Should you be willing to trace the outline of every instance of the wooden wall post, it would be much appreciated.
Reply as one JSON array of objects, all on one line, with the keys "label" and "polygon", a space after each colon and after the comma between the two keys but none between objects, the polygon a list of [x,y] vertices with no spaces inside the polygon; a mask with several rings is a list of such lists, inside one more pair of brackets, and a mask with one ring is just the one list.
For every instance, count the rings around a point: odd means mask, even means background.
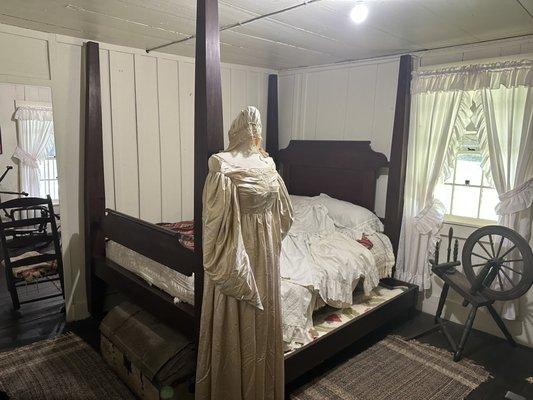
[{"label": "wooden wall post", "polygon": [[397,93],[389,167],[386,206],[385,232],[391,240],[395,254],[397,255],[403,213],[404,199],[404,191],[406,171],[411,99],[410,90],[412,67],[412,57],[409,55],[403,55],[400,59]]},{"label": "wooden wall post", "polygon": [[197,332],[200,332],[199,325],[203,292],[203,285],[202,214],[202,194],[205,181],[208,171],[208,158],[213,154],[223,149],[223,122],[220,59],[220,51],[218,13],[218,0],[197,0],[196,52],[195,67],[195,78],[194,157],[194,211],[195,251],[199,267],[195,274],[195,312],[198,326]]},{"label": "wooden wall post", "polygon": [[278,113],[278,76],[274,74],[269,75],[268,88],[267,118],[266,150],[276,163],[279,149],[279,136]]},{"label": "wooden wall post", "polygon": [[105,253],[105,244],[101,229],[101,224],[105,211],[105,195],[102,132],[102,120],[99,55],[99,44],[94,42],[86,42],[85,47],[86,84],[85,113],[84,158],[84,207],[85,229],[85,274],[88,306],[90,314],[98,314],[101,310],[103,305],[105,289],[104,283],[94,275],[93,257],[103,257]]}]

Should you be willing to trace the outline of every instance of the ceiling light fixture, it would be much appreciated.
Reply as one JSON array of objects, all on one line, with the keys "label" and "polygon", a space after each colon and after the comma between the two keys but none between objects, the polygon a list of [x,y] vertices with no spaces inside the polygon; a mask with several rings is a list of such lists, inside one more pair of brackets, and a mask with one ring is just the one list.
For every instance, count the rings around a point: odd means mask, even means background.
[{"label": "ceiling light fixture", "polygon": [[355,5],[350,14],[351,19],[354,23],[359,24],[365,21],[369,13],[369,9],[368,8],[365,4],[360,3]]}]

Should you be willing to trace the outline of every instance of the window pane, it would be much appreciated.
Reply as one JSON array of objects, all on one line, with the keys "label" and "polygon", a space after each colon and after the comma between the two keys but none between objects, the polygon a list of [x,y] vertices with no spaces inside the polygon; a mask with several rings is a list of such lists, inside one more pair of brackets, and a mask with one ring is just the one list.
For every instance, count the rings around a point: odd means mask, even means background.
[{"label": "window pane", "polygon": [[451,214],[459,216],[471,217],[472,218],[477,218],[478,207],[479,203],[479,197],[480,189],[478,188],[456,186],[455,188],[453,201],[452,210]]},{"label": "window pane", "polygon": [[434,193],[435,198],[439,200],[445,205],[447,214],[450,214],[451,208],[451,207],[452,185],[446,185],[442,184],[437,186],[435,190],[435,195]]},{"label": "window pane", "polygon": [[453,184],[454,182],[455,162],[453,166],[451,169],[448,177],[444,177],[444,182],[447,183]]},{"label": "window pane", "polygon": [[456,171],[455,183],[462,184],[481,185],[482,172],[481,165],[481,158],[479,154],[462,154],[458,156]]},{"label": "window pane", "polygon": [[498,195],[495,189],[482,189],[481,205],[480,210],[480,218],[484,219],[493,220],[498,220],[497,216],[495,212],[495,207],[499,201]]}]

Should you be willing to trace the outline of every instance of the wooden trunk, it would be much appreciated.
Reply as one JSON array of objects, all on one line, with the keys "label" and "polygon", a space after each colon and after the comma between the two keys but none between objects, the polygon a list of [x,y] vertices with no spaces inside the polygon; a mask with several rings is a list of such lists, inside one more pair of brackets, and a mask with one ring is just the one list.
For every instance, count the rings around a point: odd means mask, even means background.
[{"label": "wooden trunk", "polygon": [[194,371],[196,359],[193,343],[184,336],[168,327],[140,308],[130,303],[125,302],[110,311],[100,325],[101,341],[101,350],[103,357],[129,388],[141,399],[151,400],[168,399],[193,399],[194,395],[189,390],[194,381]]}]

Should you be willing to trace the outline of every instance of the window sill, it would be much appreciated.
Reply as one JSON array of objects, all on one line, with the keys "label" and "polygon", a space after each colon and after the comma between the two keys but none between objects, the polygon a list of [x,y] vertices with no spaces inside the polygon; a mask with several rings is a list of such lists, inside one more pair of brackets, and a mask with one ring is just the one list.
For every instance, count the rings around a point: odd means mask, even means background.
[{"label": "window sill", "polygon": [[451,215],[445,215],[443,222],[447,224],[463,226],[473,228],[480,228],[489,225],[496,225],[498,221],[464,217],[457,216]]}]

